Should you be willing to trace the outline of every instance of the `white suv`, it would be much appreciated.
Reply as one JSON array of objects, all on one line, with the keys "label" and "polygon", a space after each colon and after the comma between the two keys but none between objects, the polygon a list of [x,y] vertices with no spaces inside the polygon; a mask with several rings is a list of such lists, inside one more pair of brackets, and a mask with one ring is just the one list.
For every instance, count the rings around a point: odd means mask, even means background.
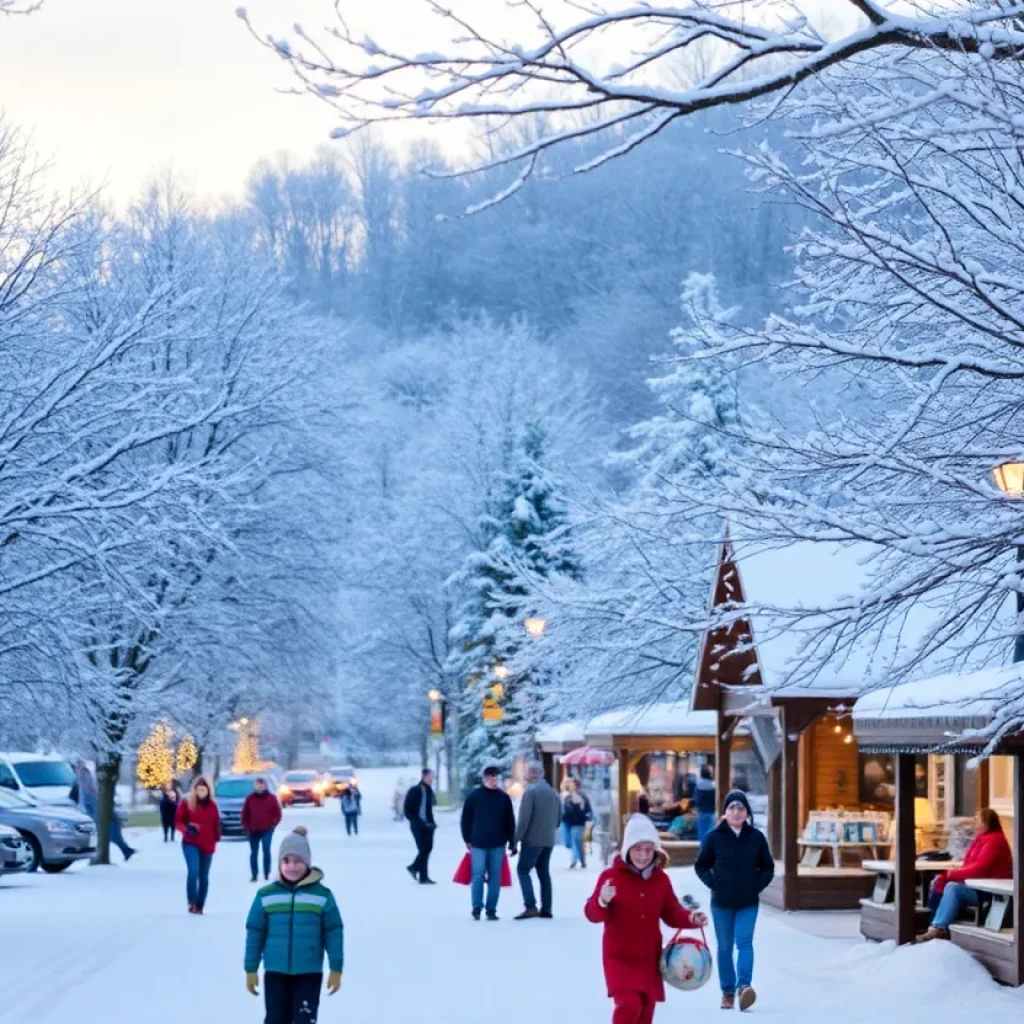
[{"label": "white suv", "polygon": [[73,805],[70,794],[75,781],[75,773],[71,763],[58,755],[43,755],[28,753],[0,753],[0,787],[31,797],[43,804]]}]

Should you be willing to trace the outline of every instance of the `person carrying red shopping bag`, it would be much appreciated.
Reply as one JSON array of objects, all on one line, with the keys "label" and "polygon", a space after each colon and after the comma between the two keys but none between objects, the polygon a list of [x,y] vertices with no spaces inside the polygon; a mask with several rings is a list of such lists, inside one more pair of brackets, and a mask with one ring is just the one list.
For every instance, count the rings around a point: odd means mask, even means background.
[{"label": "person carrying red shopping bag", "polygon": [[464,803],[461,819],[461,832],[471,860],[471,883],[472,917],[478,921],[484,908],[484,882],[487,882],[486,916],[488,921],[498,921],[497,908],[503,876],[506,869],[505,848],[515,853],[515,814],[511,799],[500,786],[500,768],[490,765],[482,772],[482,785],[472,792]]},{"label": "person carrying red shopping bag", "polygon": [[687,911],[680,903],[664,870],[667,860],[654,825],[645,815],[634,815],[627,823],[620,852],[609,869],[602,873],[585,907],[585,914],[590,922],[604,924],[603,964],[609,998],[614,1000],[612,1024],[652,1024],[657,1003],[665,1001],[665,989],[660,967],[662,948],[661,921],[675,929],[703,927],[708,922],[704,913]]}]

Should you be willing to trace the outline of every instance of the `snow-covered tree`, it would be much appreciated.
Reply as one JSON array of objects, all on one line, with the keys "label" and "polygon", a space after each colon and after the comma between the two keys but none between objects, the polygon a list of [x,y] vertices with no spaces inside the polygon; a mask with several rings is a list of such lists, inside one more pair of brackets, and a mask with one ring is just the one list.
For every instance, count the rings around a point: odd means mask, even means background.
[{"label": "snow-covered tree", "polygon": [[509,764],[515,756],[532,753],[535,734],[545,718],[547,679],[538,659],[531,658],[530,644],[540,636],[531,636],[526,623],[537,623],[532,632],[540,634],[539,619],[530,600],[530,580],[558,577],[579,578],[582,568],[572,545],[562,491],[546,465],[546,440],[541,426],[531,423],[517,442],[510,469],[496,485],[495,510],[481,519],[480,534],[487,544],[469,554],[461,570],[453,575],[448,584],[457,596],[449,669],[465,690],[461,701],[463,778],[467,784],[476,780],[487,763]]}]

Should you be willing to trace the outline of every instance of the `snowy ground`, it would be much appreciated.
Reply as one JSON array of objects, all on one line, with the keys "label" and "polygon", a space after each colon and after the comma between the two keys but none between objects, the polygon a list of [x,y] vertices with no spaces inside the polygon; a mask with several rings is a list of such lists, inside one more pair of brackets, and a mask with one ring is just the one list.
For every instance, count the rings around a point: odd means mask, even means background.
[{"label": "snowy ground", "polygon": [[[346,924],[346,968],[342,993],[325,1002],[320,1022],[464,1024],[586,1024],[610,1019],[600,968],[600,929],[585,922],[580,910],[597,873],[569,872],[567,850],[555,851],[555,920],[517,923],[518,891],[503,892],[499,924],[471,921],[467,890],[448,883],[462,850],[454,817],[442,814],[433,867],[438,887],[416,887],[403,870],[413,856],[409,829],[390,820],[390,792],[401,770],[360,773],[365,795],[362,836],[346,839],[338,806],[286,812],[286,825],[307,824],[316,860],[337,895]],[[247,844],[225,841],[215,858],[206,917],[189,917],[184,907],[184,866],[178,845],[163,845],[155,832],[136,833],[142,853],[130,864],[104,868],[78,866],[59,876],[16,876],[0,881],[0,1019],[38,1024],[218,1024],[262,1021],[261,1006],[245,992],[241,962],[245,916],[254,890],[248,879]],[[857,941],[854,921],[841,915],[786,917],[765,910],[758,925],[756,985],[761,997],[751,1016],[789,1024],[880,1024],[883,1020],[950,1024],[996,1018],[1019,1020],[1024,1012],[1024,994],[1000,988],[966,955],[942,942],[898,951]],[[671,992],[658,1021],[719,1021],[718,990],[713,984],[696,993]],[[705,899],[705,891],[688,871],[674,872],[677,890]]]}]

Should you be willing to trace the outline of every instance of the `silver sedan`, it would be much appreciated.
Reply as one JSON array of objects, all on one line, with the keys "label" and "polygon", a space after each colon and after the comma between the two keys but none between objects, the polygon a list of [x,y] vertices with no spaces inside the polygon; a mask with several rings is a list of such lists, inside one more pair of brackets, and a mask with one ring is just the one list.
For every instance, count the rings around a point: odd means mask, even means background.
[{"label": "silver sedan", "polygon": [[74,808],[39,804],[31,798],[0,788],[0,824],[16,829],[28,843],[30,856],[27,870],[35,871],[40,868],[49,873],[56,873],[64,870],[76,861],[94,858],[96,851],[96,831],[91,818]]}]

